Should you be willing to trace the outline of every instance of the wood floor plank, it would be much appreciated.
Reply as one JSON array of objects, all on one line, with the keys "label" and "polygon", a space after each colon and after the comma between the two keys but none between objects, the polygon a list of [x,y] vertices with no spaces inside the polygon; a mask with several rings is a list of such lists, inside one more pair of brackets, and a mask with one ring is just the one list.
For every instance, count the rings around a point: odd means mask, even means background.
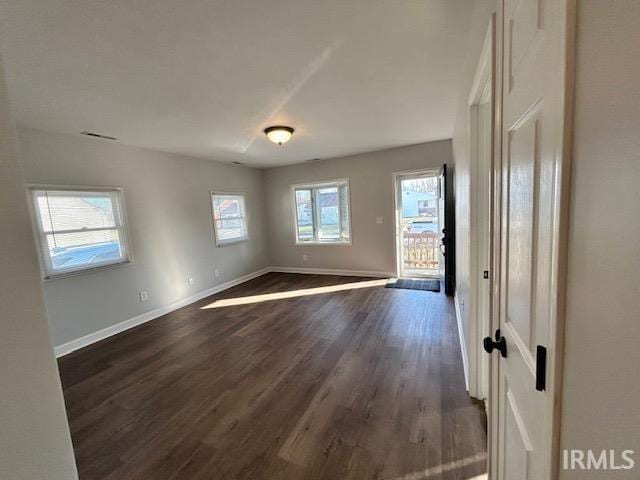
[{"label": "wood floor plank", "polygon": [[81,480],[172,480],[185,479],[264,480],[365,479],[405,480],[468,479],[486,472],[486,422],[483,409],[466,394],[452,301],[441,293],[387,288],[369,278],[271,273],[200,301],[58,360]]}]

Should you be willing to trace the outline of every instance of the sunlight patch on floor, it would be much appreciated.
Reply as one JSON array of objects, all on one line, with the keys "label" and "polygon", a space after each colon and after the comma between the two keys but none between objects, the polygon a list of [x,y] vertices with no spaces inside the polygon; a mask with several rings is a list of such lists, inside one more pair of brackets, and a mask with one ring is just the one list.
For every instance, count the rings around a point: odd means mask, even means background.
[{"label": "sunlight patch on floor", "polygon": [[[396,477],[390,480],[427,480],[435,477],[439,478],[441,474],[482,461],[486,461],[487,457],[487,453],[481,453],[459,460],[429,468],[425,470],[411,473],[400,477]],[[464,480],[488,480],[488,474],[483,474],[481,475],[472,477]]]},{"label": "sunlight patch on floor", "polygon": [[300,297],[302,296],[322,294],[343,291],[383,286],[387,283],[388,279],[376,279],[376,280],[357,282],[335,285],[272,293],[249,296],[224,299],[217,300],[201,308],[202,309],[209,309],[251,304],[254,303]]}]

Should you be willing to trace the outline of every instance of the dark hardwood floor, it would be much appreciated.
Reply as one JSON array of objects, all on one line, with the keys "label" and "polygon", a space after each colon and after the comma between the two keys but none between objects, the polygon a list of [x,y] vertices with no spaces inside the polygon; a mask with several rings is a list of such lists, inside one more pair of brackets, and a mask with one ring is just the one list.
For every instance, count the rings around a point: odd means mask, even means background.
[{"label": "dark hardwood floor", "polygon": [[439,293],[385,288],[373,279],[272,273],[265,275],[64,357],[59,362],[77,462],[81,480],[248,479],[318,479],[471,480],[485,472],[486,438],[483,409],[466,395],[456,324],[451,300]]}]

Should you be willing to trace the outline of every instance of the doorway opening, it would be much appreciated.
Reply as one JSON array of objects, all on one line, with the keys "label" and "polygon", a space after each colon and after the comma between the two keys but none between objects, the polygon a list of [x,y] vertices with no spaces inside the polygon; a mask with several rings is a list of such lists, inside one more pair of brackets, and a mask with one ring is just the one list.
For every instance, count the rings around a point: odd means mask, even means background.
[{"label": "doorway opening", "polygon": [[441,207],[439,199],[439,171],[426,170],[417,172],[395,174],[396,245],[397,255],[397,272],[399,277],[410,278],[439,278],[443,265],[442,254],[440,248],[441,241],[442,221]]},{"label": "doorway opening", "polygon": [[473,179],[470,186],[470,197],[472,201],[470,208],[471,217],[470,240],[470,313],[474,321],[472,328],[475,346],[470,349],[475,358],[470,361],[469,393],[475,398],[487,401],[489,392],[489,357],[480,346],[483,338],[492,336],[491,313],[491,298],[490,277],[492,270],[492,243],[494,215],[493,208],[493,180],[492,176],[493,166],[493,84],[492,73],[487,64],[484,71],[480,69],[480,80],[470,99],[471,159],[470,171]]}]

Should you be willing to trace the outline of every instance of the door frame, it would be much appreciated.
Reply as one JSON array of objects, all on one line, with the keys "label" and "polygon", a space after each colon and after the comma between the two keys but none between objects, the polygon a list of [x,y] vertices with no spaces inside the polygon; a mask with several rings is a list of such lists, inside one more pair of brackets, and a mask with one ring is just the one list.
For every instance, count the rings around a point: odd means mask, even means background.
[{"label": "door frame", "polygon": [[[503,37],[504,33],[502,28],[504,0],[498,0],[497,5],[497,11],[491,15],[487,35],[492,35],[493,100],[493,131],[491,187],[491,202],[490,275],[489,286],[490,292],[489,321],[491,333],[499,327],[500,319],[501,256],[502,242],[502,109],[503,67]],[[499,441],[500,437],[499,424],[499,373],[500,363],[498,355],[490,355],[489,362],[489,382],[487,396],[487,449],[488,457],[487,462],[488,480],[497,480],[499,461]],[[479,349],[482,339],[476,339]]]},{"label": "door frame", "polygon": [[[429,176],[438,176],[440,168],[428,167],[427,168],[412,170],[392,172],[393,199],[394,221],[394,244],[395,266],[395,275],[397,278],[401,278],[402,268],[401,264],[402,260],[402,247],[399,232],[401,215],[399,211],[398,192],[399,179],[402,177],[418,177],[426,175]],[[433,278],[429,276],[425,276],[425,278]],[[438,220],[440,221],[440,216]]]},{"label": "door frame", "polygon": [[[494,248],[500,247],[493,244],[492,240],[495,236],[495,180],[495,175],[500,173],[495,171],[496,137],[497,128],[495,123],[496,103],[496,62],[495,13],[489,23],[468,100],[470,132],[469,140],[470,150],[470,249],[469,262],[470,292],[469,310],[471,342],[468,361],[469,379],[468,391],[471,396],[489,402],[489,381],[490,359],[481,347],[483,337],[490,336],[497,327],[494,322],[492,295],[494,289],[492,283],[495,272],[493,266]],[[488,95],[490,107],[489,154],[482,165],[480,121],[480,105],[484,105]],[[489,274],[489,279],[482,278],[485,267]],[[487,307],[488,312],[485,319],[482,313],[483,307]],[[488,212],[483,209],[487,206]]]}]

